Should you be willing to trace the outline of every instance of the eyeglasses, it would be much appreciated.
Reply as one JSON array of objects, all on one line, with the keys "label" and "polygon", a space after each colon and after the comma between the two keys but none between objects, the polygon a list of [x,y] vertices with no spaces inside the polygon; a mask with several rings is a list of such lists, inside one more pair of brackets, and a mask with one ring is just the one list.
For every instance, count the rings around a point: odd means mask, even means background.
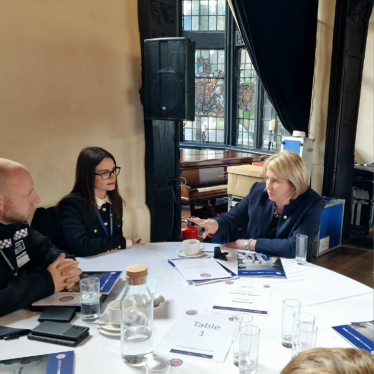
[{"label": "eyeglasses", "polygon": [[109,171],[101,173],[95,173],[95,175],[102,176],[100,177],[104,180],[107,180],[111,178],[112,174],[115,174],[117,176],[119,175],[121,168],[122,167],[116,167],[111,171]]}]

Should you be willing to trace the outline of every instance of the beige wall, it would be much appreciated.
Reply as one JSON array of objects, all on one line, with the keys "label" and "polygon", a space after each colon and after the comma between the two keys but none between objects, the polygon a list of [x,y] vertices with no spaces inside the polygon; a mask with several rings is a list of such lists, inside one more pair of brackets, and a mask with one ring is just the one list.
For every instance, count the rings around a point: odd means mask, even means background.
[{"label": "beige wall", "polygon": [[137,14],[137,0],[110,0],[110,7],[108,2],[99,0],[1,0],[0,5],[0,156],[21,162],[29,169],[34,178],[36,190],[41,197],[43,206],[53,205],[72,188],[77,155],[84,146],[100,146],[112,152],[122,170],[119,179],[120,191],[127,204],[124,214],[124,232],[126,237],[147,242],[150,238],[150,215],[145,203],[145,178],[144,159],[145,149],[142,108],[138,92],[141,86],[141,55]]},{"label": "beige wall", "polygon": [[355,156],[356,161],[361,164],[374,162],[374,130],[373,132],[374,124],[374,13],[373,11],[370,20],[367,39],[366,50],[362,80],[361,95],[358,120],[356,137]]}]

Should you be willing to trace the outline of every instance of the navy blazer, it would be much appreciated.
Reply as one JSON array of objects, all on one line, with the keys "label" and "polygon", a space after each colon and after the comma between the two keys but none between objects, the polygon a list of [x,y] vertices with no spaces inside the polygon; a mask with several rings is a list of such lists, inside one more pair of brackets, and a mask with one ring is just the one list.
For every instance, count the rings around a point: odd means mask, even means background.
[{"label": "navy blazer", "polygon": [[[59,256],[63,252],[54,246],[48,238],[44,236],[24,222],[7,225],[0,224],[0,248],[4,255],[0,257],[0,317],[31,304],[34,302],[51,295],[55,292],[54,282],[51,273],[47,270],[48,266],[56,260]],[[30,260],[22,264],[18,259],[22,257]],[[68,259],[73,257],[67,255]]]},{"label": "navy blazer", "polygon": [[[113,236],[106,236],[103,228],[97,216],[88,209],[85,205],[83,198],[69,197],[61,201],[59,205],[60,214],[60,220],[63,232],[70,246],[70,252],[80,257],[90,256],[119,249],[126,249],[126,240],[123,236],[122,229],[122,223],[113,226]],[[109,202],[102,205],[99,211],[104,223],[106,223],[108,233],[111,229],[110,225]]]},{"label": "navy blazer", "polygon": [[291,200],[289,205],[285,206],[282,214],[279,220],[275,239],[268,239],[266,238],[275,210],[273,203],[269,198],[265,189],[266,183],[255,183],[246,197],[232,208],[229,212],[219,217],[213,218],[220,224],[216,236],[225,236],[234,232],[238,228],[247,226],[247,230],[244,237],[257,239],[255,250],[259,253],[269,255],[290,258],[295,258],[296,238],[296,234],[303,234],[308,235],[308,246],[307,261],[311,262],[312,254],[312,244],[319,230],[322,212],[325,206],[325,200],[310,188],[304,193],[293,200]]}]

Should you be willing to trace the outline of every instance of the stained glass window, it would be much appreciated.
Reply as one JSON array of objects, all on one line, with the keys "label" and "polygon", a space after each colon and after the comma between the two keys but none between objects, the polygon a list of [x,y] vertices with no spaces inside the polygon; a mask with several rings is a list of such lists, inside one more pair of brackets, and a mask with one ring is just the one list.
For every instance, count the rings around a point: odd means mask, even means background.
[{"label": "stained glass window", "polygon": [[243,48],[238,51],[239,55],[238,60],[239,67],[237,81],[237,120],[237,145],[247,148],[252,148],[254,145],[254,139],[256,115],[257,85],[257,76],[252,64],[249,56],[246,50]]},{"label": "stained glass window", "polygon": [[225,6],[226,0],[182,0],[183,12],[183,31],[197,31],[201,32],[206,31],[225,31]]},{"label": "stained glass window", "polygon": [[184,140],[192,142],[207,142],[224,143],[224,123],[225,107],[224,109],[225,95],[224,76],[225,68],[224,64],[225,56],[224,50],[205,50],[197,49],[195,56],[195,121],[187,121],[184,126]]}]

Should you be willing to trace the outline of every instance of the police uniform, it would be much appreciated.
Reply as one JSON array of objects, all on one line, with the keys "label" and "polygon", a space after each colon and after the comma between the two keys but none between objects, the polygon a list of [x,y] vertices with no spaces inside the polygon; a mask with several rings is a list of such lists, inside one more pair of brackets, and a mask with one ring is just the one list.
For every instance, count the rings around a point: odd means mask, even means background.
[{"label": "police uniform", "polygon": [[53,279],[50,273],[47,269],[49,265],[57,259],[59,255],[63,252],[53,245],[50,240],[31,227],[26,222],[7,225],[0,224],[0,317],[31,304],[36,301],[53,294],[55,290]]},{"label": "police uniform", "polygon": [[[97,198],[98,212],[96,214],[86,207],[83,198],[69,197],[61,201],[59,205],[60,215],[60,220],[63,231],[70,248],[70,252],[79,257],[83,257],[95,255],[105,252],[126,248],[126,240],[123,236],[122,231],[122,221],[119,225],[114,223],[114,216],[111,220],[111,206],[109,202],[105,200],[101,201]],[[98,214],[101,216],[101,223]]]},{"label": "police uniform", "polygon": [[214,219],[219,223],[219,228],[215,236],[225,236],[233,232],[240,227],[247,227],[245,238],[252,238],[257,240],[256,245],[256,252],[272,256],[291,258],[295,258],[296,240],[296,235],[301,234],[308,235],[308,245],[307,260],[311,263],[312,251],[312,244],[315,237],[318,233],[322,214],[325,204],[325,200],[310,188],[304,193],[300,195],[295,199],[291,200],[289,205],[286,205],[282,213],[277,220],[274,234],[274,238],[269,238],[268,234],[272,227],[274,220],[275,207],[273,203],[269,198],[265,189],[266,183],[255,183],[246,197],[232,208],[229,212]]}]

